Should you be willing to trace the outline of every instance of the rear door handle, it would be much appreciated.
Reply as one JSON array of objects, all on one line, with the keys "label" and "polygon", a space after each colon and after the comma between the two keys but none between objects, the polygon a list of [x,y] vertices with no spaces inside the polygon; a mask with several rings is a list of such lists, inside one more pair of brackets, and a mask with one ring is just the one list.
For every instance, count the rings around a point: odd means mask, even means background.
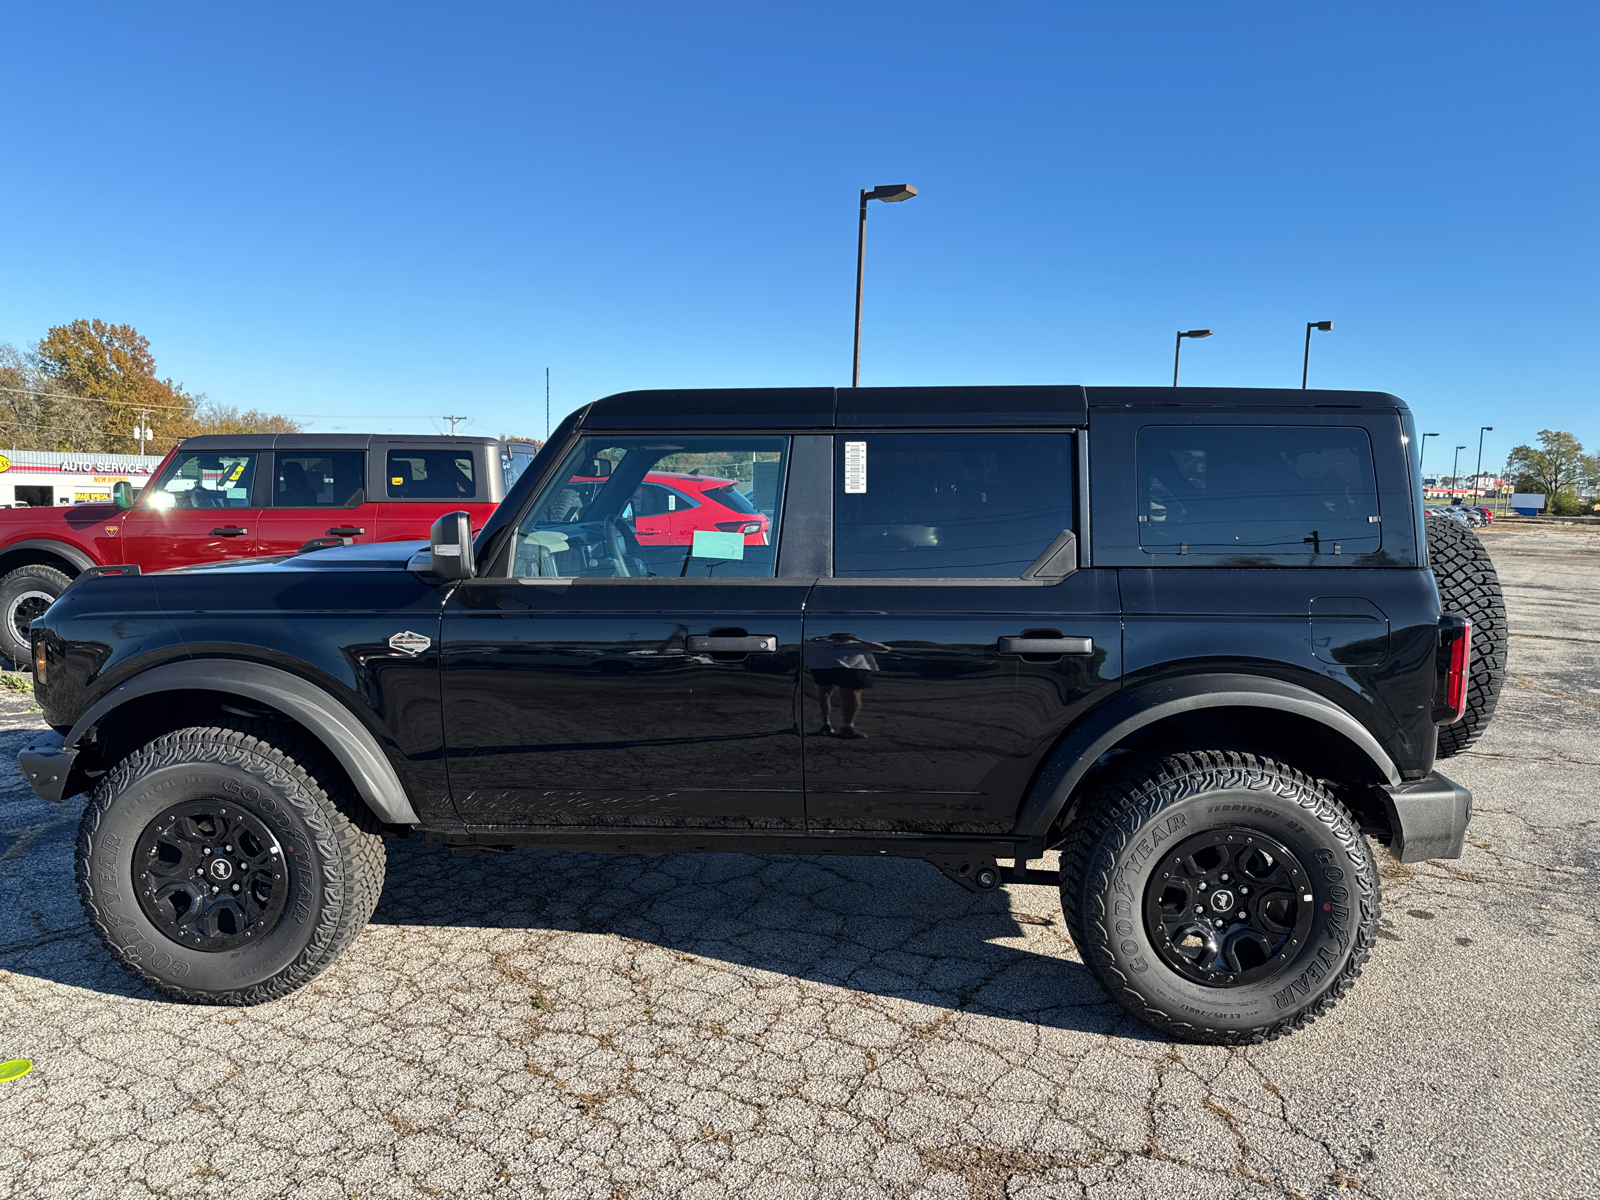
[{"label": "rear door handle", "polygon": [[726,636],[691,635],[686,639],[687,652],[692,653],[772,653],[777,651],[779,639],[771,635]]},{"label": "rear door handle", "polygon": [[331,527],[327,531],[327,535],[335,537],[352,537],[364,535],[366,531],[364,527],[348,526]]},{"label": "rear door handle", "polygon": [[1093,642],[1091,637],[1061,637],[1045,638],[1014,636],[1002,636],[997,641],[997,650],[1000,655],[1031,656],[1089,655],[1093,653]]},{"label": "rear door handle", "polygon": [[247,534],[247,529],[242,527],[233,526],[231,527],[222,527],[214,528],[211,532],[212,536],[231,537],[241,536]]}]

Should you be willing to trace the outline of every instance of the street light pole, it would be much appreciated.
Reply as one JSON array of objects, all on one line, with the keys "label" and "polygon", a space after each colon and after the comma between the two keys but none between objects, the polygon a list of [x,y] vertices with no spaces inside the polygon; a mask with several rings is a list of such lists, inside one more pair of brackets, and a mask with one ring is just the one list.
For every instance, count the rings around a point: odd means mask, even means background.
[{"label": "street light pole", "polygon": [[1199,339],[1212,336],[1214,331],[1210,329],[1197,329],[1186,331],[1179,331],[1176,335],[1173,380],[1173,387],[1178,386],[1180,358],[1182,341],[1186,338]]},{"label": "street light pole", "polygon": [[864,280],[864,252],[868,202],[874,199],[890,203],[904,201],[918,194],[917,188],[906,184],[880,185],[871,190],[861,189],[860,194],[854,340],[852,368],[852,387],[859,387],[860,352]]},{"label": "street light pole", "polygon": [[1453,502],[1456,498],[1455,492],[1459,489],[1459,477],[1458,473],[1459,453],[1460,450],[1466,448],[1465,444],[1455,447],[1455,455],[1453,463],[1451,478],[1452,484],[1451,489]]},{"label": "street light pole", "polygon": [[[1440,435],[1436,432],[1426,432],[1421,435],[1419,450],[1419,481],[1421,480],[1426,449],[1426,440],[1431,437],[1436,437]],[[1422,484],[1424,500],[1426,496],[1426,485]]]},{"label": "street light pole", "polygon": [[1302,390],[1307,388],[1309,365],[1309,353],[1312,331],[1331,331],[1334,323],[1330,320],[1323,321],[1307,322],[1306,326],[1302,381]]},{"label": "street light pole", "polygon": [[1480,427],[1480,440],[1478,449],[1477,462],[1474,479],[1474,490],[1478,488],[1481,475],[1481,467],[1483,443],[1483,436],[1485,431],[1493,431],[1493,427]]}]

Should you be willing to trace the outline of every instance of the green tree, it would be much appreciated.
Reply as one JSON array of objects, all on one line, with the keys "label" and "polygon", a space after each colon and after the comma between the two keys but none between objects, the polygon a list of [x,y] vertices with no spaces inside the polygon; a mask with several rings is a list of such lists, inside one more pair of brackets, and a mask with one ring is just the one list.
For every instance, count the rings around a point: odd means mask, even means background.
[{"label": "green tree", "polygon": [[1510,451],[1505,471],[1518,492],[1545,493],[1548,505],[1555,508],[1559,496],[1576,497],[1580,488],[1592,486],[1600,477],[1600,456],[1585,454],[1582,445],[1570,432],[1543,430],[1538,433],[1539,449],[1523,444]]}]

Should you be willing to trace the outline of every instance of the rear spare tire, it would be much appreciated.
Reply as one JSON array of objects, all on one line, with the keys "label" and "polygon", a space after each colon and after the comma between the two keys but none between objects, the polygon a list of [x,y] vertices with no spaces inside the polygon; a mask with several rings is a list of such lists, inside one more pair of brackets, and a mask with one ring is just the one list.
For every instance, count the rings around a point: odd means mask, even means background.
[{"label": "rear spare tire", "polygon": [[1170,1038],[1220,1044],[1259,1043],[1303,1027],[1330,1009],[1357,977],[1373,946],[1380,907],[1374,855],[1350,814],[1321,783],[1282,763],[1241,751],[1195,750],[1134,759],[1100,779],[1069,828],[1062,852],[1062,900],[1068,928],[1085,964],[1106,992],[1132,1016]]},{"label": "rear spare tire", "polygon": [[1452,520],[1426,519],[1430,565],[1436,577],[1443,613],[1466,617],[1473,623],[1467,701],[1462,720],[1439,728],[1437,758],[1447,758],[1459,753],[1478,739],[1492,719],[1504,681],[1507,652],[1507,624],[1502,591],[1495,568],[1479,537],[1472,530]]},{"label": "rear spare tire", "polygon": [[31,664],[30,624],[70,587],[72,581],[65,573],[56,568],[40,564],[30,564],[13,570],[0,579],[0,651],[19,669],[28,669]]}]

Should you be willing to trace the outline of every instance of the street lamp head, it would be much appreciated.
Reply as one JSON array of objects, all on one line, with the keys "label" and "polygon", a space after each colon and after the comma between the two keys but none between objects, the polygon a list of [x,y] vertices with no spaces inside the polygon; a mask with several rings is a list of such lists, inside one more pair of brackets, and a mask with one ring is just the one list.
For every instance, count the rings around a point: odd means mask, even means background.
[{"label": "street lamp head", "polygon": [[1490,426],[1481,427],[1481,431],[1493,431],[1494,427]]},{"label": "street lamp head", "polygon": [[1325,332],[1333,330],[1333,323],[1330,319],[1325,321],[1307,322],[1308,329],[1314,329]]},{"label": "street lamp head", "polygon": [[880,185],[868,192],[864,193],[863,200],[878,200],[886,202],[900,202],[910,199],[918,194],[918,188],[908,184],[896,184],[892,185]]},{"label": "street lamp head", "polygon": [[1213,335],[1214,331],[1210,329],[1198,329],[1179,332],[1178,336],[1181,338],[1205,338]]}]

